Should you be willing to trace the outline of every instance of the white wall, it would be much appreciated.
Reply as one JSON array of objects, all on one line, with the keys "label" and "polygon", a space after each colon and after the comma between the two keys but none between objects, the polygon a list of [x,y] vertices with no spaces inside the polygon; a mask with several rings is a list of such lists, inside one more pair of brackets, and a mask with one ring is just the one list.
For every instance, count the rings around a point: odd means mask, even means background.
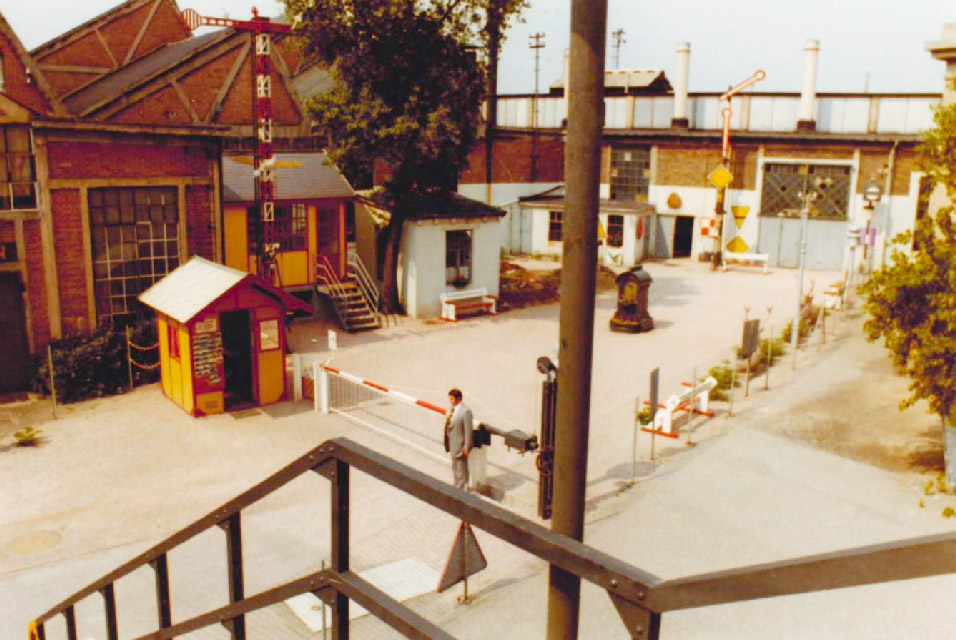
[{"label": "white wall", "polygon": [[[713,218],[716,205],[717,189],[712,187],[687,187],[663,185],[649,185],[649,201],[662,216],[691,216],[695,217],[691,259],[696,260],[701,252],[710,252],[714,250],[714,240],[700,235],[700,218]],[[725,208],[726,214],[723,224],[725,245],[738,235],[746,242],[751,252],[756,251],[759,227],[758,211],[759,207],[759,190],[728,189],[725,198]],[[750,207],[741,229],[738,229],[732,212],[732,206]],[[682,202],[679,208],[669,208],[667,201],[670,195],[676,193]],[[670,238],[666,241],[670,247],[674,239]],[[653,250],[648,253],[653,256]]]},{"label": "white wall", "polygon": [[[529,249],[522,249],[521,231],[524,220],[520,218],[520,209],[517,204],[518,200],[523,197],[540,194],[564,183],[496,183],[492,185],[491,205],[504,208],[507,213],[500,221],[500,246],[513,253],[529,252]],[[457,190],[459,194],[468,198],[482,202],[486,202],[488,193],[486,182],[477,184],[460,184]]]},{"label": "white wall", "polygon": [[495,219],[465,220],[415,221],[406,223],[403,235],[399,280],[400,286],[400,298],[408,315],[412,317],[438,317],[440,313],[440,293],[458,290],[453,286],[445,284],[446,232],[453,230],[470,230],[472,234],[472,279],[468,288],[486,288],[491,295],[499,295],[500,252],[499,221]]}]

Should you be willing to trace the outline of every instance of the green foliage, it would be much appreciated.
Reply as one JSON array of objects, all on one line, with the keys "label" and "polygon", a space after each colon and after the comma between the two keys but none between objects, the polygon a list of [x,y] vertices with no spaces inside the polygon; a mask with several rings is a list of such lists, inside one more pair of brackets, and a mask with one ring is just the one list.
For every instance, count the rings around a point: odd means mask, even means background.
[{"label": "green foliage", "polygon": [[28,426],[23,429],[14,433],[13,436],[18,447],[36,446],[39,442],[39,440],[42,435],[42,431],[31,426]]},{"label": "green foliage", "polygon": [[638,421],[641,425],[646,425],[650,423],[652,418],[651,413],[650,407],[645,407],[637,413],[636,417]]},{"label": "green foliage", "polygon": [[951,506],[947,506],[942,510],[941,516],[945,518],[949,518],[956,517],[956,511]]},{"label": "green foliage", "polygon": [[309,105],[317,133],[324,138],[331,157],[354,182],[358,176],[369,177],[377,166],[388,172],[383,184],[392,215],[389,222],[383,295],[387,309],[396,312],[398,304],[396,275],[403,222],[413,210],[414,197],[438,190],[451,190],[479,134],[481,98],[485,92],[485,65],[480,62],[470,43],[482,41],[494,50],[510,17],[525,7],[525,0],[286,0],[287,12],[295,18],[297,32],[306,39],[306,54],[314,56],[329,68],[334,84],[328,92],[312,97]]},{"label": "green foliage", "polygon": [[[54,381],[58,403],[71,403],[90,398],[114,395],[128,390],[129,383],[126,354],[126,340],[125,333],[102,327],[90,336],[76,336],[52,342]],[[50,381],[47,354],[44,349],[35,357],[32,384],[33,390],[46,394],[50,393]],[[150,319],[136,323],[131,330],[133,343],[145,346],[157,343],[155,323]],[[134,367],[133,372],[134,384],[144,384],[158,379],[158,370],[145,371]],[[134,360],[146,364],[155,362],[158,357],[158,349],[144,352],[133,352]]]},{"label": "green foliage", "polygon": [[[734,374],[729,360],[725,359],[720,364],[710,368],[707,375],[716,379],[717,385],[710,393],[710,399],[718,401],[726,401],[729,397],[728,392],[731,388],[732,382],[734,387],[740,386],[740,378]],[[700,380],[706,380],[706,377]]]}]

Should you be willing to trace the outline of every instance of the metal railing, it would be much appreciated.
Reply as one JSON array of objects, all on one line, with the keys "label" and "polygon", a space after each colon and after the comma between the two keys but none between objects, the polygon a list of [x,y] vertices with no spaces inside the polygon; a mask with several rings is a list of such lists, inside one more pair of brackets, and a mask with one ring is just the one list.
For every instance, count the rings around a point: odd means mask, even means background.
[{"label": "metal railing", "polygon": [[354,277],[357,284],[370,309],[374,312],[378,312],[381,307],[380,293],[373,279],[358,254],[353,251],[349,251],[347,266],[351,267],[351,273]]},{"label": "metal railing", "polygon": [[[474,526],[607,591],[633,639],[658,639],[663,612],[944,574],[956,572],[956,532],[672,580],[660,578],[442,482],[344,438],[326,441],[272,476],[41,614],[31,625],[30,640],[46,640],[45,624],[56,616],[64,616],[68,640],[76,639],[76,603],[99,592],[104,601],[108,640],[118,640],[115,583],[146,565],[154,570],[158,628],[138,640],[166,640],[219,623],[227,627],[235,640],[246,640],[245,615],[299,594],[312,593],[332,608],[332,638],[346,640],[349,636],[349,604],[352,600],[407,637],[448,640],[453,637],[350,570],[350,473],[353,468]],[[244,594],[241,512],[295,479],[312,471],[331,481],[331,567],[246,598]],[[173,624],[171,620],[171,594],[167,553],[214,526],[225,530],[229,601],[227,605]]]},{"label": "metal railing", "polygon": [[336,272],[326,255],[318,255],[315,269],[316,277],[316,287],[321,286],[325,286],[328,290],[332,299],[333,305],[337,318],[342,326],[347,328],[346,315],[346,311],[343,306],[347,292]]}]

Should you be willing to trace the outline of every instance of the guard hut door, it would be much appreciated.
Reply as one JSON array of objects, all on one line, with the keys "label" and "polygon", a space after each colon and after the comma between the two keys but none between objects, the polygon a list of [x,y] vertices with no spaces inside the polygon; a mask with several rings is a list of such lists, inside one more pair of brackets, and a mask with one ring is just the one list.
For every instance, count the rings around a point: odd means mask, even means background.
[{"label": "guard hut door", "polygon": [[222,312],[220,318],[223,346],[225,390],[224,388],[226,411],[254,404],[252,344],[250,322],[250,312],[246,310]]},{"label": "guard hut door", "polygon": [[673,258],[679,258],[689,257],[692,253],[693,235],[694,218],[689,216],[676,216],[673,247]]},{"label": "guard hut door", "polygon": [[0,368],[0,393],[26,389],[30,356],[27,344],[27,335],[25,323],[22,287],[19,276],[15,274],[0,274],[0,334],[3,338],[0,342],[0,358],[4,364]]}]

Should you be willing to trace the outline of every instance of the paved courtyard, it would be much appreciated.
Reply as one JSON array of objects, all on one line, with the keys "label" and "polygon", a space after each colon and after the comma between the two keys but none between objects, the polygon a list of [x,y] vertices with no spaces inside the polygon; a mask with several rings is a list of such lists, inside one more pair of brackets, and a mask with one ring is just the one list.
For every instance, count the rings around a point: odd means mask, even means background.
[{"label": "paved courtyard", "polygon": [[[828,345],[802,350],[794,372],[789,359],[770,372],[770,392],[758,379],[730,419],[721,404],[716,420],[695,420],[692,448],[679,441],[656,439],[657,461],[649,462],[649,436],[640,434],[636,486],[629,490],[633,417],[636,398],[646,398],[648,371],[660,366],[663,396],[731,354],[746,314],[766,320],[768,306],[775,335],[793,313],[797,273],[788,270],[711,273],[705,265],[678,262],[649,264],[654,332],[638,335],[611,333],[606,325],[614,309],[614,292],[599,293],[596,308],[587,542],[652,572],[672,577],[950,530],[953,522],[939,517],[950,497],[923,497],[921,488],[934,469],[934,419],[915,408],[901,414],[894,408],[907,383],[894,375],[878,346],[865,344],[859,336],[860,318],[851,314],[832,324]],[[450,475],[440,457],[440,420],[390,407],[354,418],[408,439],[413,429],[431,457],[340,416],[316,414],[309,403],[285,403],[247,414],[192,419],[163,397],[155,385],[124,396],[61,407],[59,420],[43,422],[44,445],[30,450],[3,447],[0,458],[0,639],[23,637],[28,620],[137,553],[179,529],[328,438],[345,435],[440,478]],[[296,352],[443,405],[448,387],[459,386],[478,419],[500,426],[536,431],[541,377],[533,366],[538,356],[555,354],[558,305],[544,305],[451,325],[407,320],[372,334],[339,335],[339,351],[325,351],[325,327],[318,323],[297,323],[292,332]],[[801,638],[944,637],[956,618],[946,601],[956,578],[943,578],[665,615],[664,638]],[[453,593],[421,595],[412,606],[459,637],[542,637],[546,572],[541,563],[479,532],[490,567],[472,581],[480,599],[468,609],[455,606]],[[250,511],[244,525],[249,593],[316,569],[328,553],[328,485],[319,477],[297,480]],[[456,523],[424,505],[360,476],[353,491],[353,562],[358,571],[415,555],[440,572]],[[210,531],[172,555],[174,618],[181,619],[205,605],[225,604],[225,553],[221,534]],[[492,451],[489,476],[507,491],[505,506],[533,518],[536,481],[533,459],[499,450]],[[132,594],[148,583],[148,571],[119,584],[122,635],[148,631],[156,616],[151,601],[134,605]],[[584,638],[625,637],[605,596],[585,590]],[[256,619],[263,629],[284,629],[287,637],[313,637],[277,611]],[[94,597],[79,611],[81,620],[95,621],[103,607]],[[359,637],[391,637],[370,620]],[[809,274],[819,293],[836,275]],[[81,625],[81,637],[103,637],[98,627]],[[12,423],[0,426],[0,445],[8,445]]]}]

